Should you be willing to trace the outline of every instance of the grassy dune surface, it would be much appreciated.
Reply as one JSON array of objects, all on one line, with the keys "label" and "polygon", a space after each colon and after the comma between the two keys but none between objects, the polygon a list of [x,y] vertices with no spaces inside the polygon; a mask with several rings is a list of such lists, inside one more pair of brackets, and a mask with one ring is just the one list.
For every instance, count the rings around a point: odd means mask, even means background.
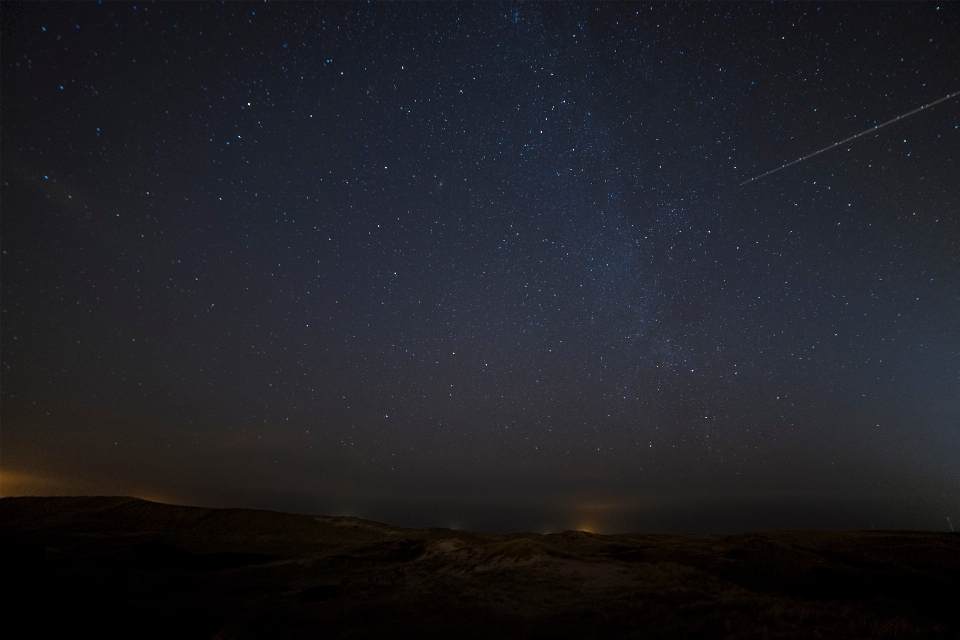
[{"label": "grassy dune surface", "polygon": [[5,629],[23,629],[23,637],[71,636],[82,631],[106,637],[258,638],[456,637],[461,638],[619,638],[820,638],[960,638],[960,534],[913,531],[784,531],[725,536],[563,533],[545,535],[475,533],[436,528],[408,529],[355,518],[297,515],[257,510],[184,507],[119,497],[0,499]]}]

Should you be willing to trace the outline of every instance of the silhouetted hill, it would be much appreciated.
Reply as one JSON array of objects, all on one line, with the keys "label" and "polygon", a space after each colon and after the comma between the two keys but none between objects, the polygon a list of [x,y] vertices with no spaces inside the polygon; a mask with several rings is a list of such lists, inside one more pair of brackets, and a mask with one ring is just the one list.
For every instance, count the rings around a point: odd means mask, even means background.
[{"label": "silhouetted hill", "polygon": [[436,528],[408,529],[355,518],[296,515],[258,510],[185,507],[117,497],[7,498],[0,500],[4,596],[4,637],[49,637],[91,634],[101,637],[269,638],[298,637],[494,637],[661,638],[960,637],[960,535],[910,531],[785,531],[723,536],[564,533],[499,535]]}]

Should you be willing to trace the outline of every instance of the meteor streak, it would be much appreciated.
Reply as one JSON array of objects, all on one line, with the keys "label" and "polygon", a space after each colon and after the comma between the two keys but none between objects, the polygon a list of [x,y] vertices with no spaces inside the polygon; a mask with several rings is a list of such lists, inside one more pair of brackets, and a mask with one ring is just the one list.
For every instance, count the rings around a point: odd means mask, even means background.
[{"label": "meteor streak", "polygon": [[861,132],[794,160],[761,174],[744,181],[739,184],[741,187],[751,182],[758,180],[827,151],[838,146],[845,144],[865,135],[897,122],[931,107],[960,95],[960,91],[956,91],[936,100],[870,128]]}]

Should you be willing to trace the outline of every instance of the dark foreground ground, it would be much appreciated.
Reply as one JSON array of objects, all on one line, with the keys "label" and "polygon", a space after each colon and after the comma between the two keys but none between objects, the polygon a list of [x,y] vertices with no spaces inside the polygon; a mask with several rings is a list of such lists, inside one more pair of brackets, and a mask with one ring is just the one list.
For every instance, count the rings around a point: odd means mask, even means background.
[{"label": "dark foreground ground", "polygon": [[813,638],[960,637],[960,535],[919,532],[772,532],[731,536],[601,535],[570,531],[554,535],[473,533],[441,529],[406,529],[354,518],[301,516],[267,511],[180,507],[127,498],[5,498],[0,501],[0,534],[2,538],[2,632],[5,638],[35,637],[285,638],[289,637],[614,638]]}]

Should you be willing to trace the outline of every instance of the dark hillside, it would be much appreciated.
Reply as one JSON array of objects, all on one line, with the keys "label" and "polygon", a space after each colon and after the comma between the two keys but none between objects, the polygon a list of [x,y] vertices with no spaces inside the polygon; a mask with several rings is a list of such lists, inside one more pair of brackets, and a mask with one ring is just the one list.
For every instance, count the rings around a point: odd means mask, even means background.
[{"label": "dark hillside", "polygon": [[664,638],[957,637],[960,630],[956,601],[960,588],[960,535],[910,531],[829,532],[787,531],[726,536],[602,535],[571,531],[551,535],[470,533],[445,529],[407,529],[355,518],[306,516],[255,510],[183,507],[127,498],[6,498],[0,501],[5,630],[22,629],[22,638],[67,636],[223,638],[312,637],[660,637]]}]

